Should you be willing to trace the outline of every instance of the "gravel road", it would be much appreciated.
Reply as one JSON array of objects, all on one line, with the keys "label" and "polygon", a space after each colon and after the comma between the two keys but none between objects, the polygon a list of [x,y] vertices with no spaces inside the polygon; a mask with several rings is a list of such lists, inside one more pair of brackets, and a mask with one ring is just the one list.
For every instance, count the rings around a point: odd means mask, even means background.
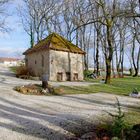
[{"label": "gravel road", "polygon": [[[92,124],[99,122],[99,119],[106,113],[103,111],[114,111],[115,96],[110,94],[102,93],[83,95],[85,94],[79,95],[55,96],[42,96],[24,95],[20,94],[13,90],[13,87],[19,85],[23,85],[31,83],[39,83],[41,82],[26,80],[18,79],[9,71],[7,67],[0,66],[0,140],[44,140],[42,139],[49,140],[66,140],[74,136],[75,132],[77,134],[81,131],[87,129],[91,129]],[[125,107],[140,107],[140,100],[128,97],[117,96],[121,103]],[[79,83],[75,84],[79,86]],[[56,83],[53,84],[56,85]]]}]

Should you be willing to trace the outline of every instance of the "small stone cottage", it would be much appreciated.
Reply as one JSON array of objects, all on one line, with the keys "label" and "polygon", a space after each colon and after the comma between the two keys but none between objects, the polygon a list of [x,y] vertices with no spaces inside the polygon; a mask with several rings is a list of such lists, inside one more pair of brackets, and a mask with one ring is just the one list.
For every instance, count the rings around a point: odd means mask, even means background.
[{"label": "small stone cottage", "polygon": [[41,77],[42,75],[46,75],[50,81],[76,81],[83,80],[83,72],[84,66],[83,61],[83,57],[85,53],[84,51],[83,51],[75,45],[70,42],[61,36],[55,33],[52,33],[46,38],[41,41],[32,48],[31,48],[27,50],[23,53],[25,56],[26,65],[29,71],[33,76],[37,76]]}]

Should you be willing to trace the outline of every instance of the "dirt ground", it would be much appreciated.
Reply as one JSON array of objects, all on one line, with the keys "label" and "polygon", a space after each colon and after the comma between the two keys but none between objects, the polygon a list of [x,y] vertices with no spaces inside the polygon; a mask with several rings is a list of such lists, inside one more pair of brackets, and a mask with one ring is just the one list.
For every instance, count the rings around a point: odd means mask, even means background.
[{"label": "dirt ground", "polygon": [[[90,129],[94,124],[98,123],[101,118],[106,115],[105,111],[114,111],[114,104],[116,100],[116,96],[114,95],[104,93],[75,95],[57,96],[42,96],[24,95],[20,94],[13,90],[14,86],[37,83],[41,83],[37,81],[34,81],[18,79],[9,71],[7,67],[0,67],[0,140],[39,140],[43,139],[48,140],[66,140],[71,137],[72,137],[82,131]],[[127,110],[127,107],[140,107],[140,99],[138,99],[122,96],[117,96],[119,100],[123,107]],[[74,83],[74,85],[79,85],[79,83]],[[50,84],[54,84],[56,87],[56,82]],[[57,83],[57,87],[60,83]]]}]

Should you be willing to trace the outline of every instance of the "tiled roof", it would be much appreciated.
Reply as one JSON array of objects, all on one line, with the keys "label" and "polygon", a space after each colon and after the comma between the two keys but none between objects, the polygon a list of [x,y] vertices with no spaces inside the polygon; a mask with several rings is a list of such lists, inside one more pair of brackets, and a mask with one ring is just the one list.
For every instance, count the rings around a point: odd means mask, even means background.
[{"label": "tiled roof", "polygon": [[83,51],[78,47],[61,36],[55,33],[50,34],[47,38],[46,38],[42,40],[34,46],[34,47],[27,50],[23,53],[24,55],[29,54],[35,52],[41,51],[45,49],[50,49],[54,50],[63,51],[75,53],[85,54],[85,52]]},{"label": "tiled roof", "polygon": [[0,57],[0,61],[19,61],[21,59],[13,58]]}]

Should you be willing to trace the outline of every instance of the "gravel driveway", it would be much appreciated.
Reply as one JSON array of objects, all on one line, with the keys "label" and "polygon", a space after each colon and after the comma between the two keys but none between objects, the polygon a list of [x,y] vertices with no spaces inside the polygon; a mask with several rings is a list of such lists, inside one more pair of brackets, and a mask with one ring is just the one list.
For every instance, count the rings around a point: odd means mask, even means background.
[{"label": "gravel driveway", "polygon": [[[25,80],[15,78],[13,74],[9,72],[8,68],[4,67],[0,67],[0,140],[39,140],[43,139],[48,140],[66,140],[74,136],[74,133],[77,133],[86,129],[91,129],[92,124],[98,123],[101,114],[105,114],[104,111],[114,111],[115,96],[110,94],[101,93],[84,95],[78,95],[56,96],[43,96],[23,95],[16,92],[12,90],[14,86],[19,85],[23,85],[31,83],[40,83],[35,81]],[[124,107],[131,107],[131,108],[140,106],[140,100],[128,97],[117,96]]]}]

